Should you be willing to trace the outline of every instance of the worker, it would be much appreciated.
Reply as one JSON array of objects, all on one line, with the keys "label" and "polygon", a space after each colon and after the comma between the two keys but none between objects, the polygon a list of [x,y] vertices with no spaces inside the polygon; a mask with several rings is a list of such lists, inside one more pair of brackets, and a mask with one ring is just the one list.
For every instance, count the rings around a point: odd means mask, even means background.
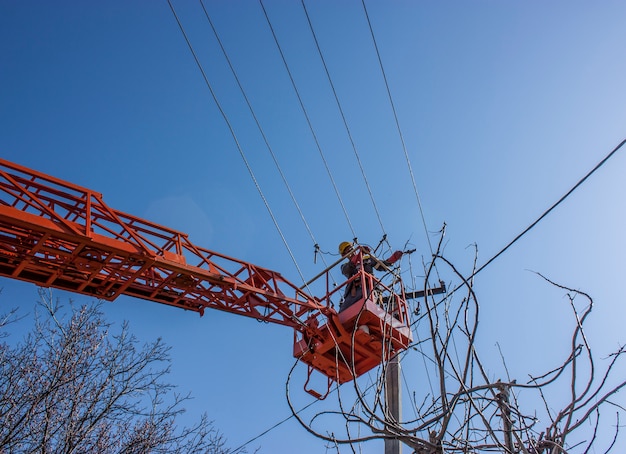
[{"label": "worker", "polygon": [[[351,278],[361,270],[369,274],[373,274],[374,270],[381,271],[386,269],[401,258],[404,252],[400,251],[396,251],[388,258],[382,261],[373,256],[368,246],[361,246],[356,250],[351,242],[344,242],[339,244],[338,250],[342,257],[348,258],[348,261],[341,266],[341,272],[347,279]],[[340,312],[363,298],[363,286],[360,278],[356,278],[350,282],[346,286],[343,300],[340,306]]]}]

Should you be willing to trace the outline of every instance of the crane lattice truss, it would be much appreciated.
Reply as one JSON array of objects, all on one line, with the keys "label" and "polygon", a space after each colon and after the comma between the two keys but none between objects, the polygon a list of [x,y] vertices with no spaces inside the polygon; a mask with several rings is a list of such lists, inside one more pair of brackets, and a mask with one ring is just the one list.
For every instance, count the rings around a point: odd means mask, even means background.
[{"label": "crane lattice truss", "polygon": [[[331,380],[343,383],[372,369],[392,354],[407,347],[411,339],[403,293],[393,294],[393,314],[370,298],[353,309],[338,314],[333,308],[331,301],[347,283],[331,290],[327,275],[327,292],[321,299],[309,295],[274,271],[194,245],[185,234],[110,208],[99,193],[4,160],[0,159],[0,275],[30,282],[43,287],[51,287],[93,296],[100,299],[113,300],[123,294],[201,313],[208,307],[291,327],[295,330],[294,355],[309,366],[309,378],[312,370],[319,370]],[[357,326],[367,325],[372,329],[357,331]],[[357,277],[372,280],[373,275]],[[383,283],[371,282],[372,288]]]}]

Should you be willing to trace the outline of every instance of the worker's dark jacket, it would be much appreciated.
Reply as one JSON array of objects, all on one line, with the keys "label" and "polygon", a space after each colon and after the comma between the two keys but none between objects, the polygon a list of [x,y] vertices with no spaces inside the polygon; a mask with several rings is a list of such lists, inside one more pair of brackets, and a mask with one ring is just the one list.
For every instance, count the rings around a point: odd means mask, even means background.
[{"label": "worker's dark jacket", "polygon": [[[361,260],[361,255],[354,255],[350,260],[341,266],[341,271],[344,276],[349,279],[356,274],[362,269],[369,274],[373,274],[374,269],[379,270],[383,270],[385,266],[391,265],[385,261],[380,261],[369,255],[363,255]],[[363,298],[363,286],[360,278],[358,278],[347,284],[345,291],[343,300],[340,306],[340,312]],[[366,289],[366,291],[370,291],[373,289]]]}]

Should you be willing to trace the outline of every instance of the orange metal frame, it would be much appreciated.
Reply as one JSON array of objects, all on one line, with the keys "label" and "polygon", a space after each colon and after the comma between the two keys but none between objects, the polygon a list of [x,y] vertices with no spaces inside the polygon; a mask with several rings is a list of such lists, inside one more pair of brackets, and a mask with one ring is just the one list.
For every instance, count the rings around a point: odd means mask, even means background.
[{"label": "orange metal frame", "polygon": [[[367,372],[410,344],[411,336],[407,321],[407,311],[401,283],[397,292],[366,273],[360,278],[379,295],[384,292],[395,307],[383,308],[372,293],[342,313],[333,310],[332,298],[337,299],[347,283],[333,289],[329,282],[329,269],[325,272],[327,291],[322,298],[312,297],[276,272],[193,245],[185,234],[110,208],[99,193],[4,160],[0,159],[0,276],[27,281],[43,287],[52,287],[93,296],[111,301],[123,294],[169,305],[203,314],[206,308],[221,310],[291,327],[295,330],[294,356],[309,366],[309,377],[314,369],[327,376],[329,380],[344,383]],[[369,333],[359,327],[367,325]]]},{"label": "orange metal frame", "polygon": [[[326,376],[341,384],[352,380],[364,374],[408,347],[412,341],[412,335],[408,320],[408,310],[401,281],[394,279],[396,290],[373,275],[361,270],[347,281],[328,292],[322,301],[330,301],[334,296],[337,300],[351,281],[360,280],[364,293],[362,298],[335,316],[326,318],[315,312],[310,315],[305,324],[313,329],[295,333],[294,355],[309,365],[309,378],[313,370],[321,371]],[[358,249],[357,254],[363,253]]]}]

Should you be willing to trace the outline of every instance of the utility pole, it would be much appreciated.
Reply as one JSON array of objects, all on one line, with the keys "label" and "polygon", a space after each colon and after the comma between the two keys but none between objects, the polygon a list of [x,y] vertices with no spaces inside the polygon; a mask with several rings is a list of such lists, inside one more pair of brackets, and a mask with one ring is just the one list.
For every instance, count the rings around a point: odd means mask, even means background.
[{"label": "utility pole", "polygon": [[504,445],[508,453],[514,453],[514,446],[512,432],[513,434],[513,422],[511,418],[511,412],[509,404],[509,393],[510,387],[500,382],[498,386],[499,392],[496,397],[500,411],[500,417],[502,418],[503,424]]},{"label": "utility pole", "polygon": [[[400,381],[401,371],[399,355],[395,355],[387,364],[387,368],[385,378],[385,394],[386,418],[389,418],[392,424],[399,424],[401,421],[402,410],[401,401],[401,390]],[[440,281],[440,286],[426,290],[410,292],[405,293],[405,299],[413,299],[445,293],[446,289],[444,282]],[[384,454],[402,454],[402,445],[399,439],[385,438],[385,447]]]},{"label": "utility pole", "polygon": [[[386,415],[392,422],[398,424],[401,420],[401,398],[400,375],[400,367],[399,356],[395,355],[388,363],[385,379],[385,395]],[[399,439],[385,439],[385,449],[384,454],[402,454],[402,447]]]}]

